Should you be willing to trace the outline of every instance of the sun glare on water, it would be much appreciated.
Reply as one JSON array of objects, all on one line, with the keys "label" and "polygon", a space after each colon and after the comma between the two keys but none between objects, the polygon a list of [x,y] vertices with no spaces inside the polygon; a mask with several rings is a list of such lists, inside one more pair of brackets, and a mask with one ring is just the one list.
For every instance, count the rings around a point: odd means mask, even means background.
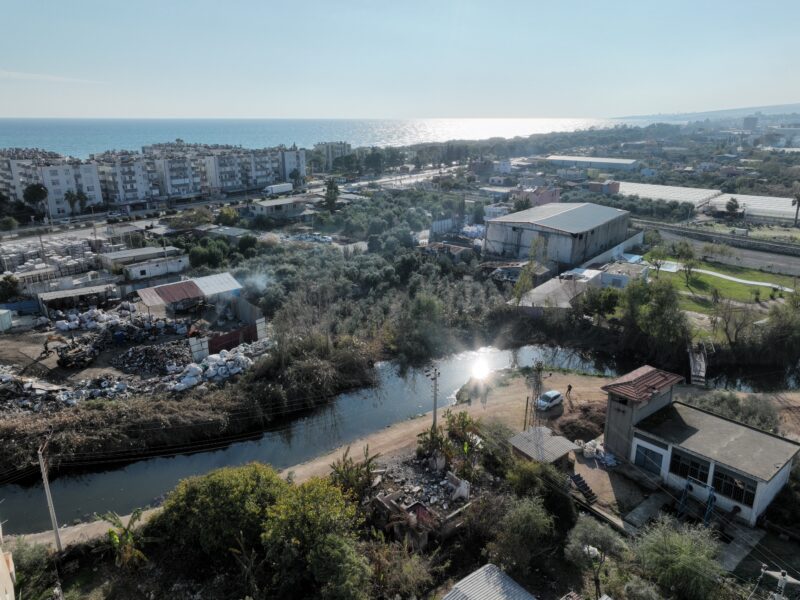
[{"label": "sun glare on water", "polygon": [[489,374],[490,370],[488,365],[485,360],[480,359],[473,365],[472,374],[473,379],[484,380]]}]

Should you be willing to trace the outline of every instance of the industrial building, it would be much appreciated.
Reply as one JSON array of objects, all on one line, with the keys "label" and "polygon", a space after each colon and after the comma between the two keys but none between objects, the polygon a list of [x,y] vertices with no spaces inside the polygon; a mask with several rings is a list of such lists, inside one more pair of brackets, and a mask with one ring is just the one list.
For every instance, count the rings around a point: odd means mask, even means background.
[{"label": "industrial building", "polygon": [[484,251],[486,255],[510,258],[527,258],[531,253],[531,246],[538,244],[537,239],[543,240],[535,258],[544,263],[554,264],[558,267],[570,267],[579,265],[625,241],[628,230],[629,213],[623,210],[589,203],[551,203],[515,213],[487,220],[484,241]]},{"label": "industrial building", "polygon": [[157,258],[164,258],[177,255],[182,254],[181,249],[171,246],[158,247],[148,246],[147,247],[128,249],[111,252],[98,255],[98,259],[102,267],[110,271],[116,268],[120,268],[125,265],[149,260]]},{"label": "industrial building", "polygon": [[721,195],[722,191],[711,189],[687,187],[624,182],[619,182],[619,194],[626,196],[633,196],[653,200],[674,201],[691,203],[697,208],[707,205],[712,199]]},{"label": "industrial building", "polygon": [[735,518],[753,526],[788,480],[794,458],[800,450],[800,444],[787,439],[674,400],[672,388],[684,378],[649,366],[644,366],[621,377],[602,388],[608,395],[604,442],[606,450],[632,463],[641,470],[659,478],[668,487],[675,491],[675,497],[690,497],[706,506],[706,512],[717,510],[729,519]]},{"label": "industrial building", "polygon": [[629,159],[597,157],[558,155],[550,155],[546,159],[550,164],[567,167],[576,167],[585,169],[592,168],[610,170],[621,170],[630,171],[635,170],[639,163],[636,159]]},{"label": "industrial building", "polygon": [[739,212],[745,220],[755,222],[781,224],[793,224],[797,215],[798,206],[793,205],[794,199],[789,197],[779,197],[736,194],[723,194],[712,199],[708,207],[713,212],[727,214],[727,204],[732,198],[738,202]]}]

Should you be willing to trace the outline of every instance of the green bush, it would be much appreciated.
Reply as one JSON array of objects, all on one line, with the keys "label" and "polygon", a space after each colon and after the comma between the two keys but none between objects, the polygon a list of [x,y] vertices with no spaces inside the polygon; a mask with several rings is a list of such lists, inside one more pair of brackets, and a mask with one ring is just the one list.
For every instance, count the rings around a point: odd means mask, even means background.
[{"label": "green bush", "polygon": [[520,497],[540,497],[546,509],[554,518],[554,530],[558,535],[563,537],[575,524],[577,520],[577,512],[573,501],[565,489],[565,475],[551,465],[534,461],[516,459],[508,473],[507,479],[513,491]]},{"label": "green bush", "polygon": [[13,217],[9,216],[4,216],[0,221],[0,230],[5,231],[9,231],[17,228],[19,224],[17,220]]},{"label": "green bush", "polygon": [[687,398],[687,402],[700,408],[766,431],[777,432],[780,422],[779,414],[773,402],[768,398],[747,395],[742,397],[733,392],[721,391],[716,391],[709,393]]},{"label": "green bush", "polygon": [[228,467],[216,470],[206,475],[183,480],[166,498],[163,509],[149,525],[149,534],[160,539],[168,554],[180,558],[177,564],[191,572],[207,573],[220,568],[230,570],[236,565],[230,548],[238,547],[237,538],[241,533],[246,549],[261,547],[260,534],[269,509],[281,495],[285,494],[288,486],[271,467],[256,462],[240,467]]},{"label": "green bush", "polygon": [[17,581],[17,589],[22,597],[31,600],[50,600],[52,596],[52,590],[56,583],[55,571],[52,564],[49,549],[44,544],[31,544],[21,537],[11,549],[16,571]]}]

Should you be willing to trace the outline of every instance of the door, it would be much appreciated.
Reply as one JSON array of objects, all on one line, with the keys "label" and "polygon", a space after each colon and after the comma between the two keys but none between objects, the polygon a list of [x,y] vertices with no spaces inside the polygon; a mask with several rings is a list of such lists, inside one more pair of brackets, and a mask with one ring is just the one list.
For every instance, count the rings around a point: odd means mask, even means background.
[{"label": "door", "polygon": [[637,445],[635,460],[635,465],[640,467],[647,471],[656,475],[660,475],[661,471],[663,456],[662,454],[653,450],[647,448],[641,445]]}]

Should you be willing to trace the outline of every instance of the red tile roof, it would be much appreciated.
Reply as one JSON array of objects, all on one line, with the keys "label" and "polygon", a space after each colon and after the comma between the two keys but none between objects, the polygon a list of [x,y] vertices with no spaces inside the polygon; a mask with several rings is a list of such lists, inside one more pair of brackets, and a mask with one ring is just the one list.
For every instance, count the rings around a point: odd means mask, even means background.
[{"label": "red tile roof", "polygon": [[672,386],[683,381],[683,377],[679,375],[660,370],[649,365],[645,365],[621,377],[609,384],[602,387],[603,390],[628,399],[639,402],[648,400],[655,394],[659,393]]}]

